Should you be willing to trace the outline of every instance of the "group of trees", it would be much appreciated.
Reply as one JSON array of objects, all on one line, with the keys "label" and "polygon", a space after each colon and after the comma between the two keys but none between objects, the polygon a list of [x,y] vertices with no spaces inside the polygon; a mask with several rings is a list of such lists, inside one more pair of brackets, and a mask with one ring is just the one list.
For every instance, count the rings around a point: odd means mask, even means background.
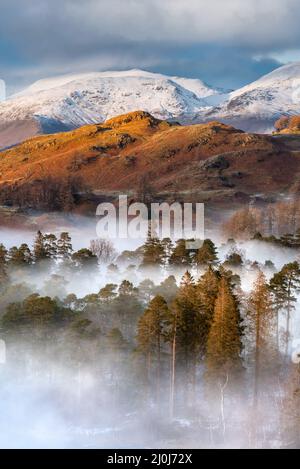
[{"label": "group of trees", "polygon": [[23,208],[28,208],[54,210],[69,212],[75,207],[77,201],[78,193],[85,189],[81,178],[77,177],[70,177],[65,181],[61,181],[51,176],[44,175],[44,177],[38,180],[25,183],[21,185],[16,184],[10,185],[3,185],[1,189],[0,200],[1,205],[16,206]]},{"label": "group of trees", "polygon": [[[157,376],[157,388],[160,389],[160,373],[163,357],[169,357],[165,347],[169,348],[170,361],[171,399],[171,407],[174,407],[174,394],[175,378],[177,374],[183,375],[185,388],[189,390],[191,395],[195,395],[195,381],[197,364],[206,364],[208,379],[214,383],[221,383],[241,373],[242,365],[243,321],[239,301],[236,294],[232,274],[224,270],[217,271],[210,267],[200,278],[196,283],[188,271],[184,276],[175,299],[171,302],[167,303],[161,295],[155,296],[139,321],[138,330],[138,346],[146,358],[145,365],[148,371],[148,377],[151,382],[151,375]],[[256,293],[250,302],[256,312]],[[270,294],[265,281],[266,291]]]},{"label": "group of trees", "polygon": [[288,233],[278,238],[277,237],[273,235],[269,236],[264,236],[260,233],[259,232],[257,233],[253,236],[253,240],[267,242],[265,243],[269,243],[280,246],[295,249],[300,249],[300,229],[297,229],[295,233],[294,234]]},{"label": "group of trees", "polygon": [[180,267],[193,267],[191,266],[203,267],[217,264],[218,261],[216,245],[209,239],[204,240],[202,246],[198,249],[189,249],[188,240],[182,239],[177,240],[174,244],[170,238],[159,239],[158,237],[154,236],[149,233],[146,241],[141,250],[141,267],[144,268],[159,267],[163,266]]},{"label": "group of trees", "polygon": [[[219,395],[222,404],[220,419],[224,421],[224,394],[227,387],[234,385],[243,387],[243,382],[251,371],[252,378],[253,416],[258,418],[263,410],[259,403],[264,390],[269,384],[273,390],[280,375],[284,381],[290,368],[290,340],[291,336],[290,321],[300,289],[300,265],[296,262],[286,265],[267,282],[265,275],[260,271],[249,295],[244,296],[235,282],[231,272],[223,269],[216,270],[211,267],[196,282],[187,271],[183,278],[176,296],[172,302],[167,302],[160,294],[154,297],[139,320],[137,337],[138,349],[143,355],[145,360],[144,364],[152,395],[161,395],[161,370],[168,370],[171,414],[173,415],[177,395],[183,395],[193,408],[195,404],[197,370],[204,369],[205,382],[214,398]],[[286,315],[286,327],[280,335],[280,314],[282,320]]]},{"label": "group of trees", "polygon": [[6,266],[19,267],[29,266],[34,264],[38,264],[43,261],[60,259],[63,260],[71,259],[73,251],[70,235],[66,232],[61,233],[59,239],[53,234],[43,234],[38,230],[32,250],[25,242],[18,247],[14,246],[8,250],[7,250],[3,244],[0,245],[0,263],[2,267]]},{"label": "group of trees", "polygon": [[92,240],[89,248],[83,248],[74,252],[70,235],[66,232],[62,232],[58,237],[52,233],[44,234],[38,230],[32,249],[25,242],[19,246],[14,246],[8,250],[3,244],[0,244],[0,286],[4,284],[8,279],[8,274],[10,270],[30,267],[39,268],[47,268],[52,263],[59,263],[62,270],[65,268],[77,270],[84,269],[90,271],[97,268],[100,263],[106,264],[115,258],[115,251],[111,242],[107,240],[101,239]]},{"label": "group of trees", "polygon": [[[193,268],[205,268],[209,266],[215,266],[219,263],[215,244],[210,239],[206,239],[198,250],[189,250],[186,240],[180,239],[173,243],[170,238],[161,239],[149,235],[145,243],[135,251],[125,251],[118,256],[113,244],[109,240],[103,239],[91,240],[89,248],[83,248],[74,252],[70,235],[66,232],[61,233],[58,237],[52,233],[37,232],[32,248],[25,243],[8,249],[0,243],[0,285],[6,283],[10,271],[23,268],[47,268],[56,264],[60,267],[59,271],[63,273],[67,270],[94,272],[101,265],[106,265],[109,274],[120,274],[119,268],[126,265],[128,275],[138,267],[140,271],[155,270],[161,268],[172,271],[172,268],[188,269]],[[233,254],[227,261],[228,266],[233,265],[237,259]]]},{"label": "group of trees", "polygon": [[[284,244],[287,241],[294,245],[300,246],[299,241],[300,217],[300,206],[298,197],[294,197],[293,200],[278,202],[261,207],[249,206],[236,211],[223,225],[223,230],[227,237],[239,239],[250,239],[258,233],[264,238],[275,237]],[[290,239],[284,240],[285,236]]]},{"label": "group of trees", "polygon": [[[279,398],[283,401],[279,383],[290,382],[286,397],[289,402],[287,409],[292,409],[299,389],[295,368],[290,362],[292,332],[291,327],[300,288],[300,265],[296,262],[286,264],[268,280],[260,268],[256,269],[256,279],[249,294],[243,291],[238,275],[229,269],[242,266],[243,255],[234,244],[223,264],[219,263],[216,245],[210,240],[205,240],[199,250],[188,250],[185,240],[178,240],[174,245],[171,240],[148,236],[144,245],[135,252],[128,251],[117,258],[112,245],[102,240],[92,240],[90,247],[74,252],[69,234],[64,232],[58,236],[38,232],[31,250],[26,244],[6,250],[4,246],[0,245],[0,334],[12,349],[10,356],[22,365],[33,353],[35,360],[30,360],[32,368],[46,358],[66,364],[77,374],[76,382],[82,382],[83,370],[93,368],[101,378],[101,389],[121,399],[130,391],[136,402],[145,405],[150,403],[160,409],[167,405],[166,411],[172,418],[185,410],[196,415],[200,399],[213,404],[211,416],[224,437],[226,432],[226,405],[235,391],[240,397],[246,388],[253,415],[252,424],[256,429],[264,414],[264,393],[270,392],[274,401]],[[112,260],[118,264],[125,259],[129,263],[137,259],[141,274],[155,268],[166,273],[169,267],[178,266],[186,270],[179,284],[172,274],[157,284],[148,277],[135,284],[128,280],[106,284],[97,292],[81,298],[74,294],[64,295],[58,293],[62,278],[48,280],[49,296],[33,293],[24,285],[10,285],[8,281],[10,269],[43,266],[52,263],[89,272],[98,267],[100,261],[108,265]],[[289,422],[297,413],[282,409],[282,418]],[[26,353],[20,353],[20,346],[24,351],[24,342],[29,346]],[[294,424],[300,431],[299,424],[293,420]],[[113,271],[113,264],[107,269]]]},{"label": "group of trees", "polygon": [[[223,267],[217,269],[210,265],[197,281],[187,270],[178,287],[172,275],[157,286],[150,279],[144,279],[136,288],[128,279],[118,284],[107,284],[96,293],[79,299],[73,293],[61,300],[35,294],[28,295],[23,300],[11,303],[6,307],[1,320],[1,334],[9,343],[29,343],[31,351],[41,349],[39,361],[49,353],[72,366],[76,372],[90,366],[96,367],[100,363],[121,389],[120,380],[125,379],[123,371],[127,369],[126,383],[131,386],[135,383],[135,392],[140,402],[168,405],[171,418],[182,411],[182,407],[195,411],[203,385],[207,391],[203,396],[208,402],[213,401],[216,420],[226,434],[226,400],[234,388],[243,393],[244,386],[250,386],[254,413],[258,418],[263,411],[260,400],[267,385],[273,386],[280,375],[285,379],[287,359],[290,349],[290,319],[295,307],[297,294],[300,288],[300,266],[296,263],[286,265],[267,282],[263,273],[259,272],[250,295],[244,295],[235,276]],[[280,316],[287,315],[286,330],[281,338],[280,332]],[[16,361],[24,360],[27,355],[15,353]],[[108,389],[112,384],[108,378]]]},{"label": "group of trees", "polygon": [[287,134],[289,132],[291,133],[296,132],[300,132],[300,116],[283,116],[275,122],[275,128],[277,132],[281,132],[285,130]]}]

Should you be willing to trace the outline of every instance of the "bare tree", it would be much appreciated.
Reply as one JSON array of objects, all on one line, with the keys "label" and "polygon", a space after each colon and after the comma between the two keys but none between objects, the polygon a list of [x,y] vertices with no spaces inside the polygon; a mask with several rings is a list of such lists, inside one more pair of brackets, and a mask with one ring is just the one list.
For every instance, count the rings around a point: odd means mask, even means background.
[{"label": "bare tree", "polygon": [[97,256],[98,259],[100,264],[108,264],[112,262],[116,257],[117,253],[112,242],[106,239],[102,238],[96,238],[98,239],[91,240],[90,243],[90,249],[93,254]]}]

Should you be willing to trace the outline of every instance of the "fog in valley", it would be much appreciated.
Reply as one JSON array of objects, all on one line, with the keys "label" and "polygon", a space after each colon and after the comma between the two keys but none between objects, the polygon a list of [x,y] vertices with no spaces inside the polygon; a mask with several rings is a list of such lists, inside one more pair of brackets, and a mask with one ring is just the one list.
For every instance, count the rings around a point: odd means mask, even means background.
[{"label": "fog in valley", "polygon": [[[6,343],[6,364],[0,364],[0,447],[37,448],[200,448],[293,447],[299,444],[298,393],[299,372],[297,362],[300,334],[300,314],[298,301],[300,278],[296,261],[300,260],[300,246],[278,237],[276,241],[257,236],[233,237],[221,230],[212,234],[198,252],[185,251],[185,243],[178,240],[151,240],[97,239],[95,220],[77,217],[76,222],[62,219],[60,224],[45,227],[39,234],[31,230],[0,228],[0,338]],[[223,343],[218,343],[218,327],[225,328]],[[292,277],[290,296],[286,297],[286,284]],[[232,324],[224,326],[225,315]]]}]

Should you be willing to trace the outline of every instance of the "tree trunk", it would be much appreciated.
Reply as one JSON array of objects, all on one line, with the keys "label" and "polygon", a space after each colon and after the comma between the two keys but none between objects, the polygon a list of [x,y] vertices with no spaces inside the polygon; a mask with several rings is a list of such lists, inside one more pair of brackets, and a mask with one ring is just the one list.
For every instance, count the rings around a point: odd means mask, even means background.
[{"label": "tree trunk", "polygon": [[148,402],[150,401],[151,395],[151,352],[149,351],[147,355],[147,386]]},{"label": "tree trunk", "polygon": [[158,335],[157,340],[157,402],[159,406],[160,404],[160,396],[161,378],[161,350],[160,335]]},{"label": "tree trunk", "polygon": [[224,441],[225,441],[226,427],[225,411],[224,404],[224,396],[226,388],[228,384],[229,378],[228,372],[227,371],[226,378],[224,384],[221,384],[220,382],[220,391],[221,403],[220,401],[221,407],[221,417],[222,429]]},{"label": "tree trunk", "polygon": [[170,417],[172,421],[174,417],[175,396],[176,375],[176,328],[175,331],[172,343],[171,362],[171,376],[170,397]]},{"label": "tree trunk", "polygon": [[255,412],[257,411],[258,399],[259,384],[260,366],[260,312],[257,312],[256,319],[256,340],[255,361],[255,374],[254,395],[254,406]]},{"label": "tree trunk", "polygon": [[276,342],[277,352],[279,356],[280,347],[279,334],[279,308],[276,308]]},{"label": "tree trunk", "polygon": [[287,360],[289,352],[289,345],[290,341],[289,337],[290,325],[290,314],[291,310],[290,301],[289,299],[287,306],[287,316],[286,333],[286,339],[285,356],[286,360]]},{"label": "tree trunk", "polygon": [[194,358],[192,364],[192,368],[191,387],[191,404],[193,408],[195,406],[196,398],[196,362],[196,358]]}]

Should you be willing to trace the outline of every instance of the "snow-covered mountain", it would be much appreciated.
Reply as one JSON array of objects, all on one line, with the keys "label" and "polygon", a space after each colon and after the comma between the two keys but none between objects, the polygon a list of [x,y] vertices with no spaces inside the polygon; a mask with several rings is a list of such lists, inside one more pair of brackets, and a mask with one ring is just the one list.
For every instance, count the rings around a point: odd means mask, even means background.
[{"label": "snow-covered mountain", "polygon": [[9,97],[6,101],[0,103],[0,148],[7,147],[40,133],[51,133],[75,128],[86,124],[102,122],[114,116],[137,110],[144,110],[159,118],[179,121],[184,124],[218,120],[225,123],[229,123],[244,130],[262,133],[268,133],[273,130],[275,122],[281,115],[300,114],[300,62],[284,66],[240,89],[231,93],[210,87],[200,80],[187,78],[169,76],[135,69],[130,71],[88,73],[62,76],[38,81],[19,93]]},{"label": "snow-covered mountain", "polygon": [[105,72],[65,76],[38,81],[22,92],[11,97],[0,109],[0,117],[3,113],[14,118],[16,113],[19,117],[23,118],[27,115],[44,118],[48,118],[60,121],[67,125],[76,126],[88,123],[103,121],[114,116],[140,109],[152,113],[155,117],[166,118],[186,119],[200,109],[208,106],[204,98],[218,93],[207,86],[199,80],[191,80],[182,78],[170,77],[139,70],[131,70],[124,72]]},{"label": "snow-covered mountain", "polygon": [[130,70],[119,72],[104,72],[62,76],[38,81],[23,91],[10,97],[4,102],[0,104],[0,125],[6,129],[9,124],[19,122],[23,127],[31,121],[31,128],[39,127],[44,133],[75,128],[88,123],[102,122],[111,117],[137,110],[147,111],[156,117],[164,119],[173,119],[182,122],[190,122],[195,115],[204,110],[208,110],[210,105],[205,99],[215,99],[223,93],[208,86],[200,80],[174,77],[138,70]]},{"label": "snow-covered mountain", "polygon": [[289,64],[279,68],[256,81],[248,85],[229,94],[228,100],[219,107],[209,111],[206,115],[206,120],[216,119],[233,125],[247,131],[254,131],[262,133],[268,133],[273,131],[275,122],[281,115],[289,115],[300,114],[300,62]]}]

